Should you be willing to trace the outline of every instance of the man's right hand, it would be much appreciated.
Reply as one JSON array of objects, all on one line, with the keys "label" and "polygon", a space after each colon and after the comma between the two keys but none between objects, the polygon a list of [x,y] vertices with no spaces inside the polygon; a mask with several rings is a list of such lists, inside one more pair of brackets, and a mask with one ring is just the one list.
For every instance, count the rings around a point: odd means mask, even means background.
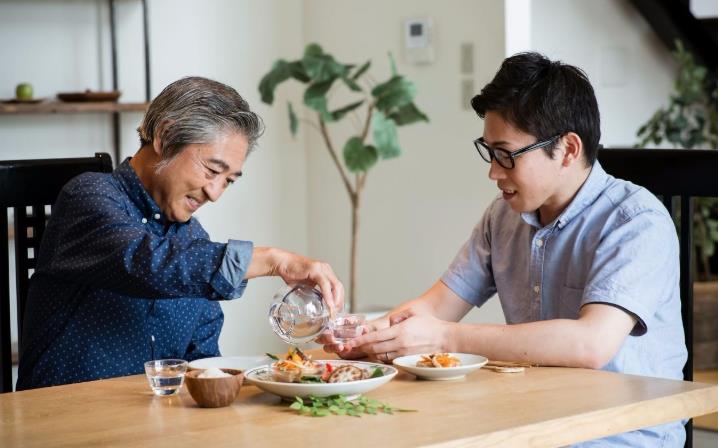
[{"label": "man's right hand", "polygon": [[301,283],[307,283],[318,287],[330,308],[335,312],[342,311],[344,304],[344,288],[342,284],[337,278],[329,264],[286,251],[282,249],[267,247],[255,247],[250,265],[246,275],[247,279],[262,276],[280,276],[289,286]]}]

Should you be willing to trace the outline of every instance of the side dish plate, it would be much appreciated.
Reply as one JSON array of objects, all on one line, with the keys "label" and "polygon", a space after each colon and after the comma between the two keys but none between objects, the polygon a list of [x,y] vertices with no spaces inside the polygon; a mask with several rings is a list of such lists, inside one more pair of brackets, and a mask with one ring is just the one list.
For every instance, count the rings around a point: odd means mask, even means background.
[{"label": "side dish plate", "polygon": [[461,361],[461,366],[455,367],[438,368],[432,367],[417,367],[416,365],[422,356],[427,356],[431,354],[419,354],[400,357],[393,360],[393,364],[399,368],[420,378],[430,380],[450,380],[461,379],[467,374],[480,368],[488,362],[488,358],[478,355],[459,353],[451,353],[451,355],[457,358]]}]

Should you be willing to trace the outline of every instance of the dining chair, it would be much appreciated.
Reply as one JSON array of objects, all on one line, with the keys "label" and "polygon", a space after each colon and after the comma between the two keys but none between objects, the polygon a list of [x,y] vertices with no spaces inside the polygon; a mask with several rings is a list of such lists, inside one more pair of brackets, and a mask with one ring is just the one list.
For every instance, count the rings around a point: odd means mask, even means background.
[{"label": "dining chair", "polygon": [[[108,173],[112,171],[112,159],[107,153],[96,153],[94,157],[0,161],[0,393],[13,392],[12,377],[13,354],[11,347],[11,324],[10,305],[11,301],[10,272],[10,235],[14,234],[15,295],[17,315],[18,347],[22,333],[23,320],[30,277],[34,271],[36,260],[44,230],[51,212],[51,208],[63,186],[72,178],[84,172],[91,171]],[[14,224],[12,234],[9,227],[8,210],[12,210],[14,217]]]},{"label": "dining chair", "polygon": [[[680,212],[679,240],[680,248],[680,280],[681,312],[688,355],[687,361],[683,369],[683,379],[689,381],[693,380],[693,270],[691,265],[693,257],[693,199],[697,197],[718,197],[718,177],[715,172],[718,167],[718,150],[655,149],[638,149],[609,148],[598,151],[598,159],[605,171],[615,177],[630,181],[644,187],[660,198],[672,217],[679,211],[691,210],[689,213]],[[686,446],[692,446],[692,419],[686,425]],[[674,206],[679,203],[679,210]]]}]

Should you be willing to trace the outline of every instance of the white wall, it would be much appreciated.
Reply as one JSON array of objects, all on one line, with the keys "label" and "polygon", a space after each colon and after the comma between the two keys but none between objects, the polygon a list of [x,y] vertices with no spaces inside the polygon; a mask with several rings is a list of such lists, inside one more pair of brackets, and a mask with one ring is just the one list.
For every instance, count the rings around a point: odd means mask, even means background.
[{"label": "white wall", "polygon": [[[242,180],[230,189],[219,203],[207,206],[197,214],[213,238],[220,241],[230,237],[255,241],[259,245],[285,246],[299,252],[306,252],[305,185],[305,160],[302,144],[293,143],[288,134],[284,109],[267,107],[260,103],[257,87],[260,78],[277,57],[296,53],[302,49],[302,1],[214,0],[210,3],[187,0],[152,0],[149,4],[152,88],[153,96],[169,83],[183,76],[200,74],[234,86],[265,119],[267,130],[258,150],[248,159]],[[56,92],[89,89],[111,89],[107,29],[108,12],[105,2],[81,0],[0,1],[0,98],[13,97],[16,83],[27,81],[35,85],[36,97],[52,97]],[[0,159],[73,156],[91,154],[99,150],[111,152],[111,130],[108,116],[87,114],[66,115],[0,116]],[[230,355],[278,351],[283,345],[270,330],[266,317],[270,299],[280,284],[273,280],[259,279],[251,283],[243,299],[223,304],[226,318],[220,344],[224,353]],[[119,77],[123,101],[142,101],[144,93],[141,10],[140,2],[117,2]],[[122,136],[124,156],[134,154],[138,144],[135,130],[142,114],[123,114]]]},{"label": "white wall", "polygon": [[[461,98],[460,81],[471,78],[476,92],[491,79],[505,55],[506,47],[524,48],[527,36],[512,40],[527,24],[505,24],[505,6],[527,4],[530,9],[530,47],[584,68],[595,85],[603,118],[603,143],[618,145],[635,143],[635,131],[666,99],[672,83],[674,64],[644,20],[629,5],[619,0],[453,0],[442,2],[427,0],[364,1],[336,0],[217,0],[202,2],[187,0],[151,0],[152,95],[178,77],[194,74],[212,77],[236,87],[265,119],[268,128],[258,150],[247,162],[245,177],[217,204],[209,206],[198,214],[214,239],[245,238],[262,245],[280,245],[330,262],[342,280],[348,281],[350,207],[346,194],[318,136],[306,127],[295,141],[288,135],[285,99],[301,99],[301,91],[292,82],[281,86],[275,108],[262,105],[255,86],[275,58],[297,59],[305,42],[317,41],[343,61],[360,63],[370,57],[373,61],[372,74],[378,81],[390,76],[386,51],[395,53],[400,71],[418,84],[417,103],[432,121],[399,128],[404,155],[397,159],[380,162],[368,175],[360,239],[360,309],[384,308],[421,293],[441,275],[497,190],[486,176],[488,167],[477,155],[470,142],[482,133],[482,123]],[[37,96],[48,97],[59,91],[110,88],[106,4],[87,0],[0,0],[0,98],[13,97],[15,84],[26,80],[34,84]],[[0,158],[70,156],[110,150],[111,136],[108,116],[80,115],[0,116]],[[282,349],[266,322],[266,309],[279,281],[260,279],[252,282],[243,300],[225,304],[226,322],[220,345],[226,355],[255,353]],[[143,91],[140,8],[135,2],[118,2],[120,81],[124,101],[142,101]],[[410,65],[403,54],[403,20],[412,17],[432,18],[436,61],[430,65]],[[123,114],[123,155],[131,155],[137,146],[134,130],[142,115]],[[468,42],[475,46],[475,75],[459,74],[459,45]],[[472,320],[503,321],[496,300],[471,316]],[[335,142],[340,147],[350,130],[338,125]],[[338,92],[335,105],[345,98]]]},{"label": "white wall", "polygon": [[567,63],[578,66],[585,70],[596,91],[602,122],[602,143],[607,146],[631,146],[637,142],[636,131],[660,107],[666,103],[672,87],[676,66],[669,53],[658,39],[648,24],[629,2],[618,0],[534,0],[532,7],[532,49],[544,53],[552,59],[560,59]]},{"label": "white wall", "polygon": [[[358,301],[361,311],[389,307],[423,292],[442,274],[496,192],[496,188],[487,178],[488,166],[475,151],[471,141],[482,134],[482,123],[461,96],[460,81],[467,77],[460,74],[459,53],[461,43],[473,43],[475,50],[475,89],[490,81],[504,56],[503,3],[490,0],[457,0],[438,2],[428,0],[368,1],[305,0],[305,37],[307,42],[317,41],[341,61],[359,63],[372,58],[371,74],[379,82],[390,77],[387,51],[396,55],[399,71],[417,84],[416,104],[429,115],[431,122],[401,127],[399,133],[403,156],[379,163],[369,172],[360,228]],[[306,131],[309,166],[309,252],[330,262],[343,280],[349,280],[350,205],[338,175],[317,133]],[[435,62],[430,65],[410,65],[404,56],[402,32],[405,18],[427,17],[433,20]],[[335,145],[341,148],[348,137],[351,126],[332,125],[331,130],[336,133]],[[492,320],[504,321],[497,305],[493,303],[482,311]],[[337,92],[333,105],[343,104],[344,98]]]}]

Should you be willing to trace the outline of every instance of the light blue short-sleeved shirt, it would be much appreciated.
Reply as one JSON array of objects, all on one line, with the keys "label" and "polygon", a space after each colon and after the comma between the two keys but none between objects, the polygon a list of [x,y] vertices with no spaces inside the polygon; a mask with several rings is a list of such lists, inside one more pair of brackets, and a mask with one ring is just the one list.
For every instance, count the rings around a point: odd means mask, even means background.
[{"label": "light blue short-sleeved shirt", "polygon": [[[617,353],[602,370],[657,377],[680,379],[687,357],[680,308],[678,239],[672,219],[658,199],[641,186],[609,176],[596,161],[584,184],[567,208],[550,224],[542,227],[536,213],[517,213],[500,197],[494,200],[441,279],[449,288],[466,301],[478,307],[497,293],[508,324],[560,318],[577,319],[582,306],[591,303],[603,303],[617,307],[636,317],[637,323]],[[681,421],[585,443],[580,446],[684,446],[685,433]]]}]

